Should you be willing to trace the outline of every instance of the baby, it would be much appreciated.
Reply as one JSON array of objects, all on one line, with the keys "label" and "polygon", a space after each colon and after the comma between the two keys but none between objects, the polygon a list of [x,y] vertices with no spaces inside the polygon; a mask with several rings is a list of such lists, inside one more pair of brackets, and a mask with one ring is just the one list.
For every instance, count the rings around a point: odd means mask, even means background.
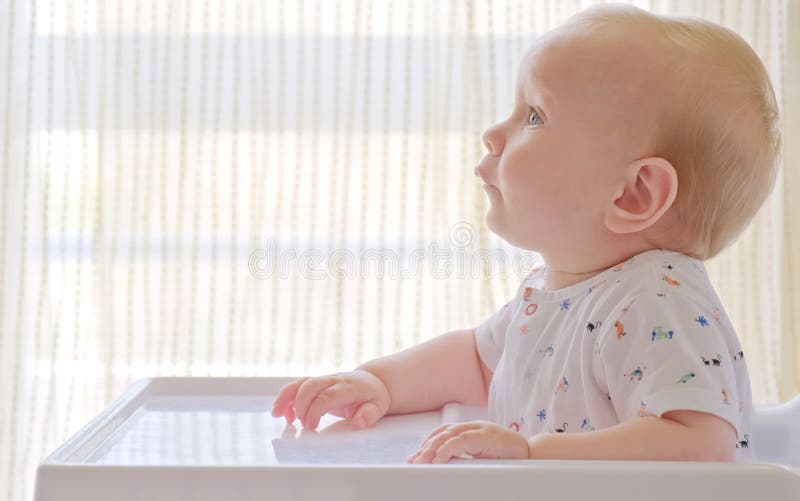
[{"label": "baby", "polygon": [[477,458],[721,461],[747,461],[753,445],[750,428],[751,398],[749,376],[740,344],[702,263],[717,254],[743,231],[773,187],[780,141],[776,100],[763,64],[747,43],[730,30],[700,19],[657,16],[631,6],[600,5],[578,13],[560,27],[540,37],[521,60],[513,110],[508,117],[485,132],[483,139],[488,152],[476,169],[491,204],[486,219],[490,229],[513,245],[538,252],[546,264],[527,275],[511,301],[476,328],[450,332],[398,353],[367,362],[351,372],[295,380],[280,390],[271,413],[314,430],[325,412],[346,418],[357,429],[371,427],[384,415],[436,410],[448,402],[488,406],[489,420],[443,425],[433,431],[408,463],[442,463],[465,454]]}]

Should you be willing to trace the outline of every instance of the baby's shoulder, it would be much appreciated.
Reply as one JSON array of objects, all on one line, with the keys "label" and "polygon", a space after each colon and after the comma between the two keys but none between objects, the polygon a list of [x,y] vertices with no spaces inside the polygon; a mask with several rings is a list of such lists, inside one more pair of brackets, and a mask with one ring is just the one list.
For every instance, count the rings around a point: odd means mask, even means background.
[{"label": "baby's shoulder", "polygon": [[732,335],[735,331],[708,276],[706,269],[701,261],[678,253],[660,256],[659,260],[651,259],[633,266],[610,287],[599,315],[605,318],[604,327],[609,330],[605,337],[622,336],[631,328],[662,326],[693,326],[708,327]]},{"label": "baby's shoulder", "polygon": [[695,294],[706,294],[713,291],[706,269],[702,261],[675,251],[661,251],[652,254],[648,253],[630,258],[616,283],[619,289],[633,293],[644,294],[669,290],[676,292]]},{"label": "baby's shoulder", "polygon": [[647,308],[660,309],[677,309],[687,305],[695,305],[703,307],[719,307],[719,299],[709,279],[707,271],[702,261],[677,252],[662,251],[645,255],[640,260],[637,256],[627,261],[616,276],[612,275],[605,294],[596,296],[598,300],[596,306],[611,314],[627,313],[633,303],[637,303],[637,309]]}]

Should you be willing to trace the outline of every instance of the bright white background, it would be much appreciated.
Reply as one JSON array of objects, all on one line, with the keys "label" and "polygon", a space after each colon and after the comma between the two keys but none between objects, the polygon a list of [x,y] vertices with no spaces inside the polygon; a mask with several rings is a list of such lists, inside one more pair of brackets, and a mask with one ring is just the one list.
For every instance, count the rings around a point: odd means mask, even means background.
[{"label": "bright white background", "polygon": [[[30,499],[35,465],[140,377],[176,375],[301,375],[346,370],[369,358],[393,352],[447,331],[477,325],[510,297],[535,256],[509,247],[485,228],[486,198],[472,172],[482,154],[481,133],[510,110],[517,62],[531,41],[592,1],[195,1],[1,0],[0,5],[0,387],[0,484],[11,500]],[[724,1],[633,1],[655,12],[702,16],[735,29],[757,50],[771,74],[785,120],[783,168],[775,191],[743,238],[707,266],[743,342],[757,405],[781,402],[800,392],[800,216],[796,194],[800,188],[800,39],[800,9],[796,0]],[[389,264],[377,265],[382,252]]]}]

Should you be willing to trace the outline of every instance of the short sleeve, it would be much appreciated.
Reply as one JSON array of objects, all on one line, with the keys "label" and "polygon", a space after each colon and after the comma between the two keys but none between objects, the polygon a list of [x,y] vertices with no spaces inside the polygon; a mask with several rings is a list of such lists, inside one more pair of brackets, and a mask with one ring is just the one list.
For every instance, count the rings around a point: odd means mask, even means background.
[{"label": "short sleeve", "polygon": [[494,373],[502,354],[505,344],[506,332],[510,324],[517,306],[522,299],[522,294],[523,288],[531,275],[529,275],[522,283],[518,289],[516,295],[500,309],[476,328],[475,332],[476,344],[478,353],[484,364]]},{"label": "short sleeve", "polygon": [[504,348],[506,331],[510,323],[511,319],[512,302],[508,302],[488,319],[476,328],[475,333],[477,351],[484,364],[494,373]]},{"label": "short sleeve", "polygon": [[600,362],[609,394],[620,423],[648,415],[660,416],[669,410],[692,410],[710,413],[726,420],[740,433],[739,397],[734,362],[730,354],[735,349],[727,344],[737,337],[719,320],[719,313],[701,302],[680,294],[669,294],[662,296],[653,293],[627,302],[629,307],[618,312],[616,320],[598,341]]}]

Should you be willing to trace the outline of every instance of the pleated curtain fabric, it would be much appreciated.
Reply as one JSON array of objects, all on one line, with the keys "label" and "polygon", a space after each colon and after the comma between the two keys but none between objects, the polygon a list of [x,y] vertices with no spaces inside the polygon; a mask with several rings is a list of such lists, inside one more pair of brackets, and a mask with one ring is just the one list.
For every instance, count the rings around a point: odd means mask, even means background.
[{"label": "pleated curtain fabric", "polygon": [[[506,302],[538,256],[510,247],[485,227],[486,198],[472,171],[483,154],[481,132],[510,112],[517,63],[533,39],[593,2],[565,1],[172,0],[1,0],[0,5],[0,413],[0,485],[9,500],[31,499],[36,464],[140,378],[158,376],[251,376],[316,375],[343,370],[451,330],[475,326]],[[800,209],[796,195],[800,190],[800,54],[798,1],[709,1],[633,1],[654,12],[701,16],[733,28],[754,46],[771,73],[784,117],[783,166],[774,192],[742,239],[706,265],[743,342],[757,405],[781,403],[800,392]]]}]

